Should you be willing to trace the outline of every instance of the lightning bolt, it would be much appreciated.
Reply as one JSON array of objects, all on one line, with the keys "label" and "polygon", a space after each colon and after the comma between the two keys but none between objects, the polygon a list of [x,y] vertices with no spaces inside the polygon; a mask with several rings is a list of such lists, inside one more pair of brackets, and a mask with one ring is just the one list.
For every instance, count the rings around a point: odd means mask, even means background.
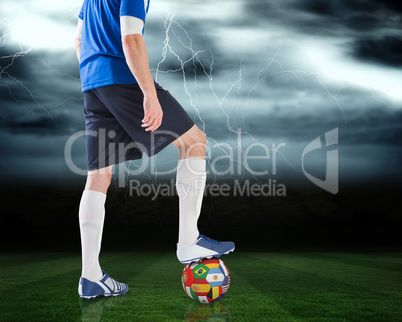
[{"label": "lightning bolt", "polygon": [[[175,20],[175,13],[166,12],[166,17],[161,19],[165,28],[165,41],[164,39],[161,55],[161,59],[157,64],[155,69],[150,70],[156,73],[155,79],[157,82],[159,73],[174,73],[181,72],[183,80],[183,86],[192,108],[195,112],[195,118],[201,122],[201,128],[205,133],[206,124],[202,117],[202,113],[197,106],[197,100],[198,96],[196,91],[197,81],[197,62],[201,68],[201,72],[209,79],[209,88],[215,99],[219,109],[225,118],[227,129],[238,137],[237,145],[233,147],[233,150],[241,148],[241,135],[245,134],[251,138],[254,142],[259,142],[248,131],[242,131],[239,127],[236,131],[231,125],[230,113],[226,112],[223,106],[226,99],[232,94],[235,98],[232,107],[236,105],[236,97],[240,96],[241,88],[246,62],[241,61],[237,79],[231,83],[225,94],[220,99],[214,88],[213,80],[214,56],[212,51],[209,47],[199,50],[194,49],[193,41],[186,29],[183,22],[179,17]],[[163,64],[167,59],[169,53],[176,59],[180,66],[180,68],[166,70],[162,69]],[[194,74],[193,87],[190,91],[187,82],[187,78],[185,70],[185,65],[192,64]],[[176,40],[179,45],[189,53],[189,59],[182,58],[177,52],[180,48],[173,47],[172,43],[172,38]],[[215,147],[229,157],[231,156],[221,147],[221,143],[206,134],[208,143],[213,142]],[[206,53],[210,55],[210,62],[209,66],[205,66],[199,55]],[[230,161],[241,165],[244,170],[245,167],[241,160],[245,152],[241,150],[240,160],[232,160]],[[280,152],[286,162],[289,164],[297,171],[296,167],[290,164],[286,159],[283,153]],[[215,183],[217,178],[213,171],[213,179],[212,183]],[[261,183],[259,178],[251,174],[256,181]],[[245,171],[241,171],[243,181],[245,175]],[[183,34],[183,38],[179,36],[179,32]],[[249,96],[252,90],[248,93]],[[254,88],[258,85],[257,83]]]},{"label": "lightning bolt", "polygon": [[[259,142],[250,132],[239,129],[234,129],[231,125],[231,115],[224,109],[224,104],[228,97],[234,97],[232,108],[236,105],[237,99],[241,94],[243,75],[246,65],[246,61],[241,60],[237,79],[231,83],[221,98],[214,89],[214,79],[213,75],[214,65],[214,56],[212,50],[208,47],[198,50],[194,49],[193,41],[184,25],[185,24],[180,17],[176,17],[175,11],[172,13],[166,12],[166,17],[160,17],[165,28],[165,38],[161,54],[161,59],[157,64],[156,68],[152,69],[156,76],[156,82],[160,73],[174,73],[181,72],[183,79],[183,86],[190,103],[191,108],[195,111],[195,118],[201,122],[201,129],[205,132],[206,125],[201,112],[196,103],[198,96],[196,91],[197,81],[197,76],[196,69],[201,65],[201,73],[207,77],[209,82],[209,88],[216,101],[216,105],[226,120],[226,126],[229,132],[234,133],[238,139],[240,135],[246,135],[255,142]],[[163,64],[167,59],[169,53],[176,59],[180,66],[179,68],[166,70],[162,69]],[[194,75],[193,81],[194,85],[192,89],[189,89],[185,68],[186,64],[192,64]],[[216,148],[223,152],[226,156],[231,157],[221,146],[221,142],[207,135],[208,143],[212,142]],[[210,55],[210,62],[209,66],[205,66],[199,55],[206,53]],[[262,79],[260,76],[264,69],[259,72],[257,82],[254,86],[248,93],[247,107],[250,94],[257,86]],[[181,49],[185,49],[188,54],[188,58],[182,58],[178,52]],[[285,155],[279,151],[283,158],[291,167],[297,171],[296,167],[286,160]],[[240,163],[243,168],[245,164],[240,160],[230,160],[235,163]],[[171,44],[174,38],[176,44],[180,44],[180,49]],[[233,150],[238,149],[241,145],[238,141]],[[254,179],[259,182],[259,178],[252,175]],[[213,184],[217,181],[214,173]],[[243,179],[246,171],[242,171],[242,177]],[[270,64],[276,59],[272,58]],[[179,36],[179,32],[184,36]],[[244,151],[241,151],[243,157]]]}]

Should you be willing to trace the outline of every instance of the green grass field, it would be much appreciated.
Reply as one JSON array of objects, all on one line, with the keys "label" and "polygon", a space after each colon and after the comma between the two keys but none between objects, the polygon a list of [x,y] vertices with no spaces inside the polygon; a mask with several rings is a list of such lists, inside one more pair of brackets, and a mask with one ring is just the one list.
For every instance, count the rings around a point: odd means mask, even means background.
[{"label": "green grass field", "polygon": [[79,254],[67,253],[1,254],[0,259],[1,321],[175,321],[204,319],[211,314],[215,321],[395,321],[402,320],[402,257],[400,253],[318,253],[314,252],[252,253],[235,253],[222,257],[231,272],[231,286],[219,304],[199,307],[187,296],[181,286],[180,277],[183,266],[177,260],[174,253],[143,252],[139,253],[102,253],[101,266],[113,277],[128,284],[130,288],[125,297],[103,298],[88,301],[79,299],[77,289],[81,263]]}]

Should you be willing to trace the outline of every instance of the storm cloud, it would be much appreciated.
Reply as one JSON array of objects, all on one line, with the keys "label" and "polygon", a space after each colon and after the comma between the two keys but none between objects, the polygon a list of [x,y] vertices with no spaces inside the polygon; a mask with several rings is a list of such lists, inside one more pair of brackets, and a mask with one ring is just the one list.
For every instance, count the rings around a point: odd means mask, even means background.
[{"label": "storm cloud", "polygon": [[[202,3],[166,1],[152,3],[145,30],[145,38],[149,54],[151,71],[158,83],[171,92],[183,106],[199,127],[205,131],[210,145],[227,142],[235,146],[239,131],[248,143],[256,141],[269,145],[273,142],[285,142],[288,148],[284,152],[283,167],[287,169],[287,161],[300,167],[300,153],[310,141],[338,126],[343,173],[351,177],[376,176],[386,167],[388,173],[401,173],[394,160],[399,160],[402,132],[401,95],[397,84],[402,82],[400,67],[402,62],[400,30],[402,6],[391,1],[278,1],[245,1],[206,1]],[[37,178],[45,173],[66,178],[75,178],[65,163],[63,149],[70,136],[84,129],[83,98],[79,76],[79,67],[73,45],[74,30],[81,1],[62,2],[44,11],[41,2],[16,2],[5,0],[0,6],[0,19],[10,22],[0,26],[0,35],[8,34],[0,48],[0,148],[2,155],[0,166],[11,177]],[[35,19],[36,23],[46,26],[40,38],[35,38],[34,27],[31,34],[19,33],[17,23],[24,19]],[[74,147],[74,160],[85,168],[85,143],[82,137]],[[167,148],[157,160],[177,158],[176,150]],[[386,153],[393,156],[390,163],[382,156]],[[364,168],[358,165],[369,158],[370,162]],[[215,156],[219,155],[219,149],[214,149]],[[30,164],[30,171],[26,170],[25,164]],[[52,34],[57,29],[57,38]],[[24,16],[29,10],[29,18]]]},{"label": "storm cloud", "polygon": [[361,39],[356,41],[354,53],[356,58],[366,60],[370,62],[379,63],[387,65],[394,67],[402,67],[402,37],[385,37],[380,39]]}]

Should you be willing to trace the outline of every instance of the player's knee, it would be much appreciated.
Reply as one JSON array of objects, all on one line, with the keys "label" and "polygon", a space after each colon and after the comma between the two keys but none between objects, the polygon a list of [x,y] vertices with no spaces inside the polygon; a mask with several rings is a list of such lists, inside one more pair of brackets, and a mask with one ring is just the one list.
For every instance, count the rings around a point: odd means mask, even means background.
[{"label": "player's knee", "polygon": [[197,127],[196,127],[192,130],[193,132],[185,141],[186,147],[190,147],[195,145],[200,146],[204,146],[205,148],[206,142],[206,136],[204,132]]},{"label": "player's knee", "polygon": [[106,173],[98,177],[98,179],[103,185],[108,186],[111,184],[112,174],[110,173]]},{"label": "player's knee", "polygon": [[89,171],[88,174],[87,178],[86,189],[90,190],[101,191],[106,191],[107,189],[110,185],[112,177],[112,173],[109,171],[102,171],[105,169],[98,169],[100,170]]},{"label": "player's knee", "polygon": [[205,153],[206,141],[206,137],[205,133],[197,128],[198,129],[195,129],[191,136],[188,137],[185,141],[185,146],[184,150],[187,155],[204,155]]},{"label": "player's knee", "polygon": [[194,126],[194,127],[173,142],[173,143],[179,150],[179,151],[183,152],[195,149],[204,149],[205,151],[206,141],[206,134],[196,126]]},{"label": "player's knee", "polygon": [[205,147],[207,142],[207,138],[205,133],[203,131],[199,130],[199,135],[198,133],[199,139],[199,143],[203,145]]}]

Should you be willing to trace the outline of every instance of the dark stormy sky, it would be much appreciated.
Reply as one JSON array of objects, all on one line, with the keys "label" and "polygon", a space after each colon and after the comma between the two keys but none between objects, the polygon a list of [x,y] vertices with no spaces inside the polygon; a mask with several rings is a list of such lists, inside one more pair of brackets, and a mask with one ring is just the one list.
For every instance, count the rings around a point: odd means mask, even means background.
[{"label": "dark stormy sky", "polygon": [[[285,143],[276,159],[277,175],[272,174],[272,159],[249,161],[250,167],[256,171],[269,170],[271,177],[308,181],[301,173],[302,151],[309,142],[335,128],[339,130],[339,168],[341,180],[359,182],[367,179],[378,180],[401,177],[402,97],[402,5],[394,1],[257,1],[236,0],[172,1],[151,0],[144,36],[147,44],[153,76],[160,84],[171,92],[208,136],[210,162],[226,153],[238,161],[238,151],[244,154],[251,143],[259,142],[259,147],[249,148],[248,155],[263,155],[263,146]],[[0,167],[3,182],[15,181],[36,182],[66,182],[83,180],[83,176],[70,170],[64,156],[65,145],[71,136],[84,129],[83,99],[73,41],[78,13],[83,0],[2,0],[0,5]],[[317,176],[324,176],[326,149],[310,152],[304,159],[305,170]],[[174,169],[178,156],[174,147],[169,147],[156,156],[157,170]],[[78,168],[85,169],[85,142],[82,136],[72,144],[72,161]],[[242,167],[242,173],[227,176],[247,176],[247,171]],[[141,163],[137,161],[127,165],[134,168]],[[225,168],[224,159],[216,167]]]}]

